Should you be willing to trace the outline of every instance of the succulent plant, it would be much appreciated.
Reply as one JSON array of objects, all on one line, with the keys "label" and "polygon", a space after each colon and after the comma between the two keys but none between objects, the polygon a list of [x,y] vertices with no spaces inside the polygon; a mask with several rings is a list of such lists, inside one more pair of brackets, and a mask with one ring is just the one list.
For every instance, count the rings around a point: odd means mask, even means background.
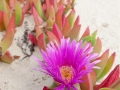
[{"label": "succulent plant", "polygon": [[5,35],[0,43],[1,51],[1,55],[0,60],[8,63],[12,63],[12,62],[16,56],[11,56],[10,51],[9,53],[8,49],[11,45],[14,38],[15,33],[15,29],[16,27],[21,25],[24,17],[23,16],[22,10],[20,6],[20,5],[17,0],[0,0],[0,5],[1,3],[0,8],[0,31],[6,30],[6,31]]},{"label": "succulent plant", "polygon": [[[6,31],[5,35],[0,43],[0,60],[9,63],[13,62],[12,61],[15,56],[11,56],[10,51],[9,53],[8,49],[11,45],[15,34],[15,27],[17,27],[21,25],[24,19],[24,14],[32,14],[34,18],[35,24],[35,32],[36,34],[34,35],[31,33],[28,35],[31,42],[36,45],[45,52],[46,52],[46,46],[51,42],[55,44],[57,42],[60,46],[62,37],[66,38],[70,38],[71,41],[75,39],[76,39],[77,42],[83,41],[83,46],[89,43],[90,43],[90,47],[93,47],[93,52],[90,53],[98,53],[99,57],[93,61],[100,60],[101,60],[101,62],[95,65],[101,69],[94,69],[89,73],[82,78],[83,82],[78,84],[78,88],[82,90],[115,90],[113,89],[119,90],[120,88],[120,69],[118,64],[113,71],[111,71],[110,75],[109,73],[115,60],[116,53],[115,52],[109,56],[109,49],[104,52],[104,53],[100,55],[102,47],[102,43],[99,37],[96,37],[97,31],[96,31],[91,34],[90,33],[89,27],[88,26],[82,36],[79,39],[79,35],[81,26],[79,20],[79,16],[76,18],[75,14],[74,3],[75,0],[0,0],[0,31],[6,30]],[[51,89],[48,85],[48,88],[44,86],[43,90],[49,90]],[[102,82],[98,84],[97,82],[102,79]],[[20,2],[23,6],[22,8],[20,4]],[[102,78],[106,77],[106,79]],[[55,85],[54,87],[51,88],[55,88]]]}]

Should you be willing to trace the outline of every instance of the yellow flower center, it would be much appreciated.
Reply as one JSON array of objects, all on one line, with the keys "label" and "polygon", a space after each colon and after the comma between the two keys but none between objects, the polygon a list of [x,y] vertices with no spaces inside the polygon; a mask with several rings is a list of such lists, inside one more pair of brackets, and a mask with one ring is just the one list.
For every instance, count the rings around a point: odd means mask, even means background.
[{"label": "yellow flower center", "polygon": [[62,66],[60,69],[61,76],[63,80],[67,83],[69,83],[73,77],[72,68],[68,66]]}]

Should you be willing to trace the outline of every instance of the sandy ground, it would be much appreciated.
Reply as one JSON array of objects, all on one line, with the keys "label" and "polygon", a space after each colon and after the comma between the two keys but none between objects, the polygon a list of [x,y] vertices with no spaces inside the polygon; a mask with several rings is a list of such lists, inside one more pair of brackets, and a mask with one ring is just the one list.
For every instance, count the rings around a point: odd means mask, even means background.
[{"label": "sandy ground", "polygon": [[[103,52],[107,49],[110,49],[110,54],[114,52],[114,50],[117,54],[116,60],[113,67],[117,64],[120,64],[120,59],[119,61],[120,53],[120,40],[119,42],[120,37],[119,33],[120,29],[120,0],[76,0],[75,8],[76,8],[77,15],[80,15],[80,23],[82,24],[80,36],[83,33],[87,26],[89,26],[91,31],[92,32],[96,30],[98,30],[98,36],[101,38],[103,46],[102,52]],[[16,39],[13,42],[12,46],[9,48],[12,53],[12,55],[17,54],[15,55],[19,55],[22,57],[18,60],[15,60],[12,64],[8,64],[1,62],[0,63],[0,90],[42,90],[43,86],[45,85],[49,85],[52,83],[52,79],[42,73],[38,72],[39,71],[32,70],[32,68],[36,68],[39,65],[30,57],[29,57],[23,60],[21,60],[25,55],[23,54],[21,50],[16,44]],[[26,16],[25,19],[25,21],[29,22],[28,25],[29,29],[32,30],[33,30],[34,26],[33,17],[31,16]],[[15,38],[20,37],[25,29],[24,26],[24,22],[23,25],[21,27],[17,27],[16,29],[17,31],[15,37]],[[37,47],[35,47],[35,53],[34,51],[33,55],[40,59],[42,58],[39,51]],[[0,35],[4,34],[2,33],[0,33]]]}]

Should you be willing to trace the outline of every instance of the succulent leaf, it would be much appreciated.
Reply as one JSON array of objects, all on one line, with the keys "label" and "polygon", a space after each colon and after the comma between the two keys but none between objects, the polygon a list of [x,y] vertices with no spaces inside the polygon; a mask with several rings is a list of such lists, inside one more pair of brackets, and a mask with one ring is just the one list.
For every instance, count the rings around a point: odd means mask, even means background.
[{"label": "succulent leaf", "polygon": [[81,90],[93,90],[93,88],[92,79],[90,74],[88,74],[82,78],[82,80],[85,82],[81,83],[80,82],[80,86]]},{"label": "succulent leaf", "polygon": [[10,55],[9,51],[5,51],[7,52],[1,57],[0,56],[0,60],[4,62],[9,63],[9,64],[13,62],[13,60],[11,54]]},{"label": "succulent leaf", "polygon": [[95,69],[96,74],[97,76],[97,80],[100,74],[101,74],[105,67],[107,63],[109,54],[109,50],[107,50],[100,56],[101,57],[97,59],[101,60],[101,62],[95,65],[97,66],[101,68],[102,69]]},{"label": "succulent leaf", "polygon": [[15,20],[16,26],[19,26],[23,20],[21,19],[23,19],[22,10],[20,5],[18,1],[16,0],[15,1]]},{"label": "succulent leaf", "polygon": [[70,39],[72,40],[76,38],[77,42],[78,40],[79,33],[80,31],[81,25],[79,25],[77,26],[72,28],[72,29],[69,34]]},{"label": "succulent leaf", "polygon": [[59,42],[60,40],[63,36],[61,31],[57,25],[58,24],[54,23],[52,33],[53,31],[53,34],[58,38]]},{"label": "succulent leaf", "polygon": [[47,32],[47,36],[48,34],[49,41],[55,42],[55,41],[59,43],[59,40],[57,38],[52,32],[48,31]]},{"label": "succulent leaf", "polygon": [[12,43],[14,37],[15,31],[15,25],[14,16],[13,14],[10,20],[9,24],[7,28],[6,33],[4,37],[0,43],[0,47],[2,47],[2,54],[4,54],[8,48],[9,48]]},{"label": "succulent leaf", "polygon": [[70,26],[70,28],[72,28],[74,24],[75,14],[75,10],[73,8],[72,10],[68,16],[67,17],[67,21],[69,22]]},{"label": "succulent leaf", "polygon": [[93,49],[94,53],[96,53],[100,54],[102,47],[102,43],[99,37],[98,37],[96,41],[96,43]]},{"label": "succulent leaf", "polygon": [[114,52],[108,59],[107,63],[101,74],[99,75],[98,80],[102,79],[110,70],[112,67],[115,60],[116,53]]},{"label": "succulent leaf", "polygon": [[38,46],[41,51],[42,48],[45,52],[46,50],[46,43],[44,37],[45,37],[43,33],[39,35],[38,40]]}]

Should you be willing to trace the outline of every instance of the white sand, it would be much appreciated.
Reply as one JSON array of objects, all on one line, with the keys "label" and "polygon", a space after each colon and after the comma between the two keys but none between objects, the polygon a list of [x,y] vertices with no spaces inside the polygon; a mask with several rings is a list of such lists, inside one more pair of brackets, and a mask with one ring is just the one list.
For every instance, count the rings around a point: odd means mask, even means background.
[{"label": "white sand", "polygon": [[[119,34],[120,30],[120,0],[76,0],[76,4],[75,7],[77,11],[77,15],[80,15],[80,23],[82,24],[81,33],[83,33],[87,26],[89,26],[91,31],[92,32],[96,30],[98,30],[98,35],[101,39],[103,44],[103,47],[102,52],[109,48],[110,49],[110,53],[112,53],[115,51],[117,54],[116,60],[114,66],[117,64],[120,64],[120,59],[119,61],[120,53],[120,40],[119,42],[120,36]],[[42,89],[44,85],[48,85],[52,83],[52,79],[47,76],[44,75],[44,74],[37,71],[31,70],[31,68],[34,68],[38,66],[37,62],[32,59],[31,57],[29,58],[27,58],[21,61],[21,58],[25,56],[24,55],[21,50],[16,44],[16,40],[15,39],[12,45],[9,49],[12,51],[12,55],[19,55],[22,57],[18,60],[15,60],[12,64],[8,64],[1,62],[0,63],[0,90],[42,90]],[[29,21],[29,28],[32,30],[34,28],[34,24],[32,16],[28,16],[24,19],[27,21]],[[23,26],[16,28],[17,32],[15,36],[15,38],[16,38],[21,35],[25,29],[24,30],[24,26]],[[32,54],[35,56],[40,59],[41,59],[41,56],[39,51],[38,48],[35,48],[35,52]],[[0,34],[0,39],[1,37],[1,32]]]}]

